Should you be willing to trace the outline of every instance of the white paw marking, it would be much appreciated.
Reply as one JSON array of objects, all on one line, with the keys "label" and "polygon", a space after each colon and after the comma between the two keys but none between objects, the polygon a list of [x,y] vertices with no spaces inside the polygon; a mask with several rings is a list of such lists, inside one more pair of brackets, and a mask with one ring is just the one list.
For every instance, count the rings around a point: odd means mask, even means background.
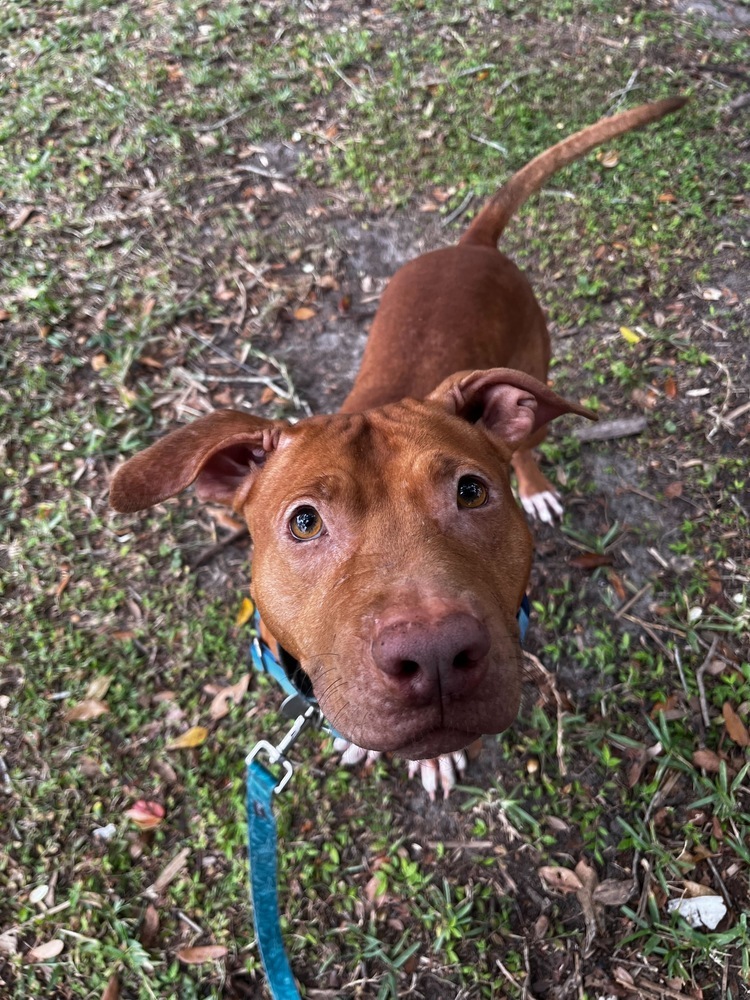
[{"label": "white paw marking", "polygon": [[558,495],[550,490],[527,497],[521,498],[523,508],[532,520],[538,518],[549,525],[554,523],[555,518],[561,518],[563,514],[563,508]]},{"label": "white paw marking", "polygon": [[455,786],[457,781],[466,769],[468,763],[465,751],[461,750],[450,754],[442,755],[437,758],[422,760],[414,760],[409,762],[409,778],[413,777],[419,772],[423,788],[426,790],[431,801],[435,800],[438,783],[443,792],[443,797],[447,799],[451,791]]},{"label": "white paw marking", "polygon": [[[468,761],[465,751],[462,750],[431,759],[409,761],[408,774],[411,779],[419,772],[422,785],[431,800],[435,800],[437,788],[440,787],[446,800],[467,767]],[[381,752],[364,749],[341,737],[335,737],[334,742],[334,749],[341,754],[341,763],[345,766],[355,766],[361,764],[370,765],[380,758]]]},{"label": "white paw marking", "polygon": [[341,754],[341,763],[345,766],[355,766],[363,762],[367,765],[374,763],[382,754],[377,751],[367,750],[354,744],[342,737],[336,737],[334,740],[334,749]]}]

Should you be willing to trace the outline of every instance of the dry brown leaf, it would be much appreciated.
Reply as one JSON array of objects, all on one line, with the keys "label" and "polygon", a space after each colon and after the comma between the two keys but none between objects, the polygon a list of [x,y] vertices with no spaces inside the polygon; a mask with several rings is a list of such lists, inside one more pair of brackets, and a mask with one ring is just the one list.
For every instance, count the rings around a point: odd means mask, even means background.
[{"label": "dry brown leaf", "polygon": [[164,759],[154,760],[152,767],[153,771],[159,775],[166,784],[173,784],[177,782],[177,775],[174,769],[168,761]]},{"label": "dry brown leaf", "polygon": [[715,890],[708,886],[689,880],[684,880],[682,884],[684,889],[684,893],[685,897],[692,898],[703,896],[711,896],[715,895]]},{"label": "dry brown leaf", "polygon": [[692,758],[694,765],[710,773],[718,773],[722,762],[720,757],[713,751],[706,749],[700,749],[693,753]]},{"label": "dry brown leaf", "polygon": [[64,944],[62,940],[58,939],[53,939],[37,946],[29,951],[26,956],[26,960],[32,963],[43,962],[54,958],[61,954],[64,948]]},{"label": "dry brown leaf", "polygon": [[591,553],[581,553],[569,559],[569,564],[578,568],[589,570],[612,564],[613,560],[611,556],[605,554]]},{"label": "dry brown leaf", "polygon": [[89,721],[109,712],[109,708],[106,702],[95,699],[87,699],[70,709],[64,716],[65,721]]},{"label": "dry brown leaf", "polygon": [[10,314],[9,310],[0,307],[0,322],[5,322],[10,318]]},{"label": "dry brown leaf", "polygon": [[293,314],[295,319],[302,321],[308,320],[312,318],[316,315],[316,311],[308,307],[304,306],[296,309]]},{"label": "dry brown leaf", "polygon": [[649,714],[653,720],[662,712],[667,715],[674,711],[680,703],[679,695],[673,693],[668,695],[666,701],[656,701],[654,705]]},{"label": "dry brown leaf", "polygon": [[176,692],[172,690],[164,690],[155,693],[152,697],[152,702],[156,704],[172,702],[176,699]]},{"label": "dry brown leaf", "polygon": [[145,366],[150,367],[156,369],[161,369],[164,367],[162,362],[152,357],[145,355],[141,355],[138,359],[139,363]]},{"label": "dry brown leaf", "polygon": [[664,382],[664,391],[666,396],[670,399],[675,399],[678,393],[678,389],[676,381],[672,375],[668,375]]},{"label": "dry brown leaf", "polygon": [[159,916],[158,911],[152,903],[149,903],[144,913],[139,933],[140,944],[148,951],[154,948],[158,938],[159,926]]},{"label": "dry brown leaf", "polygon": [[90,682],[85,695],[86,700],[92,700],[101,701],[106,695],[113,679],[112,675],[99,675]]},{"label": "dry brown leaf", "polygon": [[59,598],[68,586],[72,577],[71,567],[64,563],[60,568],[60,579],[55,589],[54,594],[55,598],[59,599]]},{"label": "dry brown leaf", "polygon": [[641,751],[627,770],[627,784],[628,788],[634,788],[640,779],[643,771],[649,759],[645,751]]},{"label": "dry brown leaf", "polygon": [[10,928],[0,933],[0,955],[12,956],[18,953],[18,928]]},{"label": "dry brown leaf", "polygon": [[676,196],[671,192],[667,191],[662,193],[657,197],[657,201],[661,203],[675,203],[677,200]]},{"label": "dry brown leaf", "polygon": [[194,726],[178,737],[166,746],[166,750],[173,750],[191,748],[197,747],[202,745],[208,737],[209,733],[205,727],[199,726]]},{"label": "dry brown leaf", "polygon": [[664,496],[668,499],[674,499],[681,496],[683,491],[683,482],[676,481],[667,485],[664,490]]},{"label": "dry brown leaf", "polygon": [[96,373],[101,371],[109,364],[107,356],[103,353],[98,353],[91,358],[91,367]]},{"label": "dry brown leaf", "polygon": [[655,409],[658,403],[658,395],[651,389],[646,390],[639,388],[634,388],[631,394],[631,397],[634,403],[645,410],[651,410]]},{"label": "dry brown leaf", "polygon": [[635,982],[631,974],[624,968],[617,966],[613,968],[613,975],[616,982],[628,988],[634,987]]},{"label": "dry brown leaf", "polygon": [[385,888],[386,883],[374,874],[368,881],[364,889],[365,898],[371,906],[379,906],[385,899],[387,895]]},{"label": "dry brown leaf", "polygon": [[114,973],[110,978],[100,1000],[119,1000],[120,992],[119,977]]},{"label": "dry brown leaf", "polygon": [[210,715],[213,720],[217,720],[222,718],[228,714],[232,704],[239,704],[246,693],[249,685],[250,675],[246,674],[234,685],[227,686],[219,691],[213,699],[210,708]]},{"label": "dry brown leaf", "polygon": [[199,964],[223,958],[227,955],[228,951],[227,947],[216,945],[210,945],[208,946],[201,946],[184,948],[177,951],[177,956],[179,960],[186,964]]},{"label": "dry brown leaf", "polygon": [[690,849],[684,847],[677,859],[680,864],[685,865],[691,864],[696,865],[716,855],[708,848],[701,844],[696,844]]},{"label": "dry brown leaf", "polygon": [[451,187],[447,189],[443,188],[434,188],[432,194],[433,198],[440,204],[444,204],[452,197],[456,194],[456,187]]},{"label": "dry brown leaf", "polygon": [[620,576],[615,571],[610,569],[607,575],[610,583],[619,601],[623,602],[626,598],[626,590],[623,582]]},{"label": "dry brown leaf", "polygon": [[740,746],[745,747],[750,746],[750,735],[747,728],[729,702],[725,702],[722,708],[722,712],[724,719],[727,732],[732,741]]},{"label": "dry brown leaf", "polygon": [[583,884],[576,873],[561,866],[542,866],[538,871],[540,878],[548,887],[565,893],[574,892],[578,892],[583,888]]},{"label": "dry brown leaf", "polygon": [[620,906],[627,902],[633,891],[633,883],[628,880],[606,879],[597,886],[593,892],[593,899],[595,903],[601,904],[607,906]]},{"label": "dry brown leaf", "polygon": [[613,150],[606,151],[600,151],[597,155],[597,159],[603,167],[610,169],[614,168],[619,162],[619,154]]},{"label": "dry brown leaf", "polygon": [[581,890],[591,895],[598,884],[598,877],[595,870],[585,859],[581,859],[576,865],[575,872],[581,883]]}]

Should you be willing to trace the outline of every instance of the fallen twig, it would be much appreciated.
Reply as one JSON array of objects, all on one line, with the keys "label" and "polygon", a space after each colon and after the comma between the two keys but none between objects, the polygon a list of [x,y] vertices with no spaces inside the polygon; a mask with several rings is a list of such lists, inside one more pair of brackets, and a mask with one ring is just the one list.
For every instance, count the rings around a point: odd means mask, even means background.
[{"label": "fallen twig", "polygon": [[615,619],[619,618],[628,611],[651,589],[652,583],[649,581],[629,599],[617,609],[614,614]]},{"label": "fallen twig", "polygon": [[203,551],[192,564],[192,569],[197,569],[209,562],[226,548],[245,538],[249,533],[247,527],[243,525],[233,531],[226,537],[217,543]]},{"label": "fallen twig", "polygon": [[618,98],[616,102],[607,109],[606,115],[613,115],[619,111],[627,96],[635,87],[635,82],[639,74],[639,70],[637,67],[631,74],[624,88],[609,95],[609,100],[612,101],[616,98]]},{"label": "fallen twig", "polygon": [[567,773],[564,756],[563,714],[564,710],[563,701],[557,686],[555,675],[548,670],[536,656],[524,649],[524,662],[532,666],[535,671],[542,677],[551,690],[556,704],[557,722],[556,754],[558,761],[558,765],[561,777],[565,777]]},{"label": "fallen twig", "polygon": [[646,629],[653,629],[669,633],[680,638],[686,638],[686,632],[672,627],[663,625],[653,622],[647,622],[636,616],[624,613],[621,617],[625,620],[633,622]]},{"label": "fallen twig", "polygon": [[9,773],[4,758],[0,754],[0,784],[2,788],[2,792],[7,795],[12,794],[13,790],[12,784],[10,780]]},{"label": "fallen twig", "polygon": [[494,149],[504,155],[508,154],[507,148],[498,143],[488,139],[486,137],[471,133],[469,138],[479,143]]},{"label": "fallen twig", "polygon": [[573,436],[579,440],[587,442],[616,439],[639,434],[647,427],[648,422],[646,416],[631,417],[602,422],[575,430]]},{"label": "fallen twig", "polygon": [[726,389],[724,399],[718,412],[715,406],[708,409],[708,414],[714,418],[714,424],[710,431],[706,435],[707,440],[711,441],[722,427],[732,430],[732,425],[728,423],[726,416],[733,390],[733,385],[730,373],[727,366],[713,358],[710,358],[714,365],[724,374],[726,382]]},{"label": "fallen twig", "polygon": [[348,86],[354,95],[358,104],[362,104],[366,102],[366,97],[361,89],[355,84],[338,69],[329,53],[325,52],[324,58],[338,78]]},{"label": "fallen twig", "polygon": [[469,191],[459,206],[452,212],[442,220],[442,225],[446,226],[450,224],[462,215],[466,211],[474,196],[474,191]]},{"label": "fallen twig", "polygon": [[249,113],[252,108],[248,107],[234,112],[212,124],[206,125],[196,125],[192,126],[192,130],[199,133],[206,133],[220,129],[229,123]]},{"label": "fallen twig", "polygon": [[696,672],[696,682],[698,687],[701,710],[704,723],[707,729],[710,727],[710,720],[705,689],[704,678],[705,672],[711,665],[718,642],[718,637],[714,636],[708,653],[700,668]]}]

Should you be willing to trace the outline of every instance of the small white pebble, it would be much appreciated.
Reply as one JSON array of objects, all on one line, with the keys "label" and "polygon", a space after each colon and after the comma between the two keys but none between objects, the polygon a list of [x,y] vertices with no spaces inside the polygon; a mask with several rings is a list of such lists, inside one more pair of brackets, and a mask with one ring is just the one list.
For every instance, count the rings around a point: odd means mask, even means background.
[{"label": "small white pebble", "polygon": [[94,829],[93,834],[94,837],[105,841],[110,839],[116,834],[116,826],[112,823],[105,826]]}]

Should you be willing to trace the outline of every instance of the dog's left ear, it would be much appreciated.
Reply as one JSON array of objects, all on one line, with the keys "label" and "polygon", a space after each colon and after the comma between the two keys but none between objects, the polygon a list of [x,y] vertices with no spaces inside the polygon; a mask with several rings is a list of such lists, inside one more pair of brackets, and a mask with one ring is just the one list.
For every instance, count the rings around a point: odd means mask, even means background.
[{"label": "dog's left ear", "polygon": [[441,404],[449,412],[481,426],[514,449],[548,421],[567,413],[575,413],[592,420],[598,419],[594,413],[584,407],[560,397],[545,385],[528,374],[511,369],[497,368],[470,372],[460,372],[445,380],[426,399]]}]

